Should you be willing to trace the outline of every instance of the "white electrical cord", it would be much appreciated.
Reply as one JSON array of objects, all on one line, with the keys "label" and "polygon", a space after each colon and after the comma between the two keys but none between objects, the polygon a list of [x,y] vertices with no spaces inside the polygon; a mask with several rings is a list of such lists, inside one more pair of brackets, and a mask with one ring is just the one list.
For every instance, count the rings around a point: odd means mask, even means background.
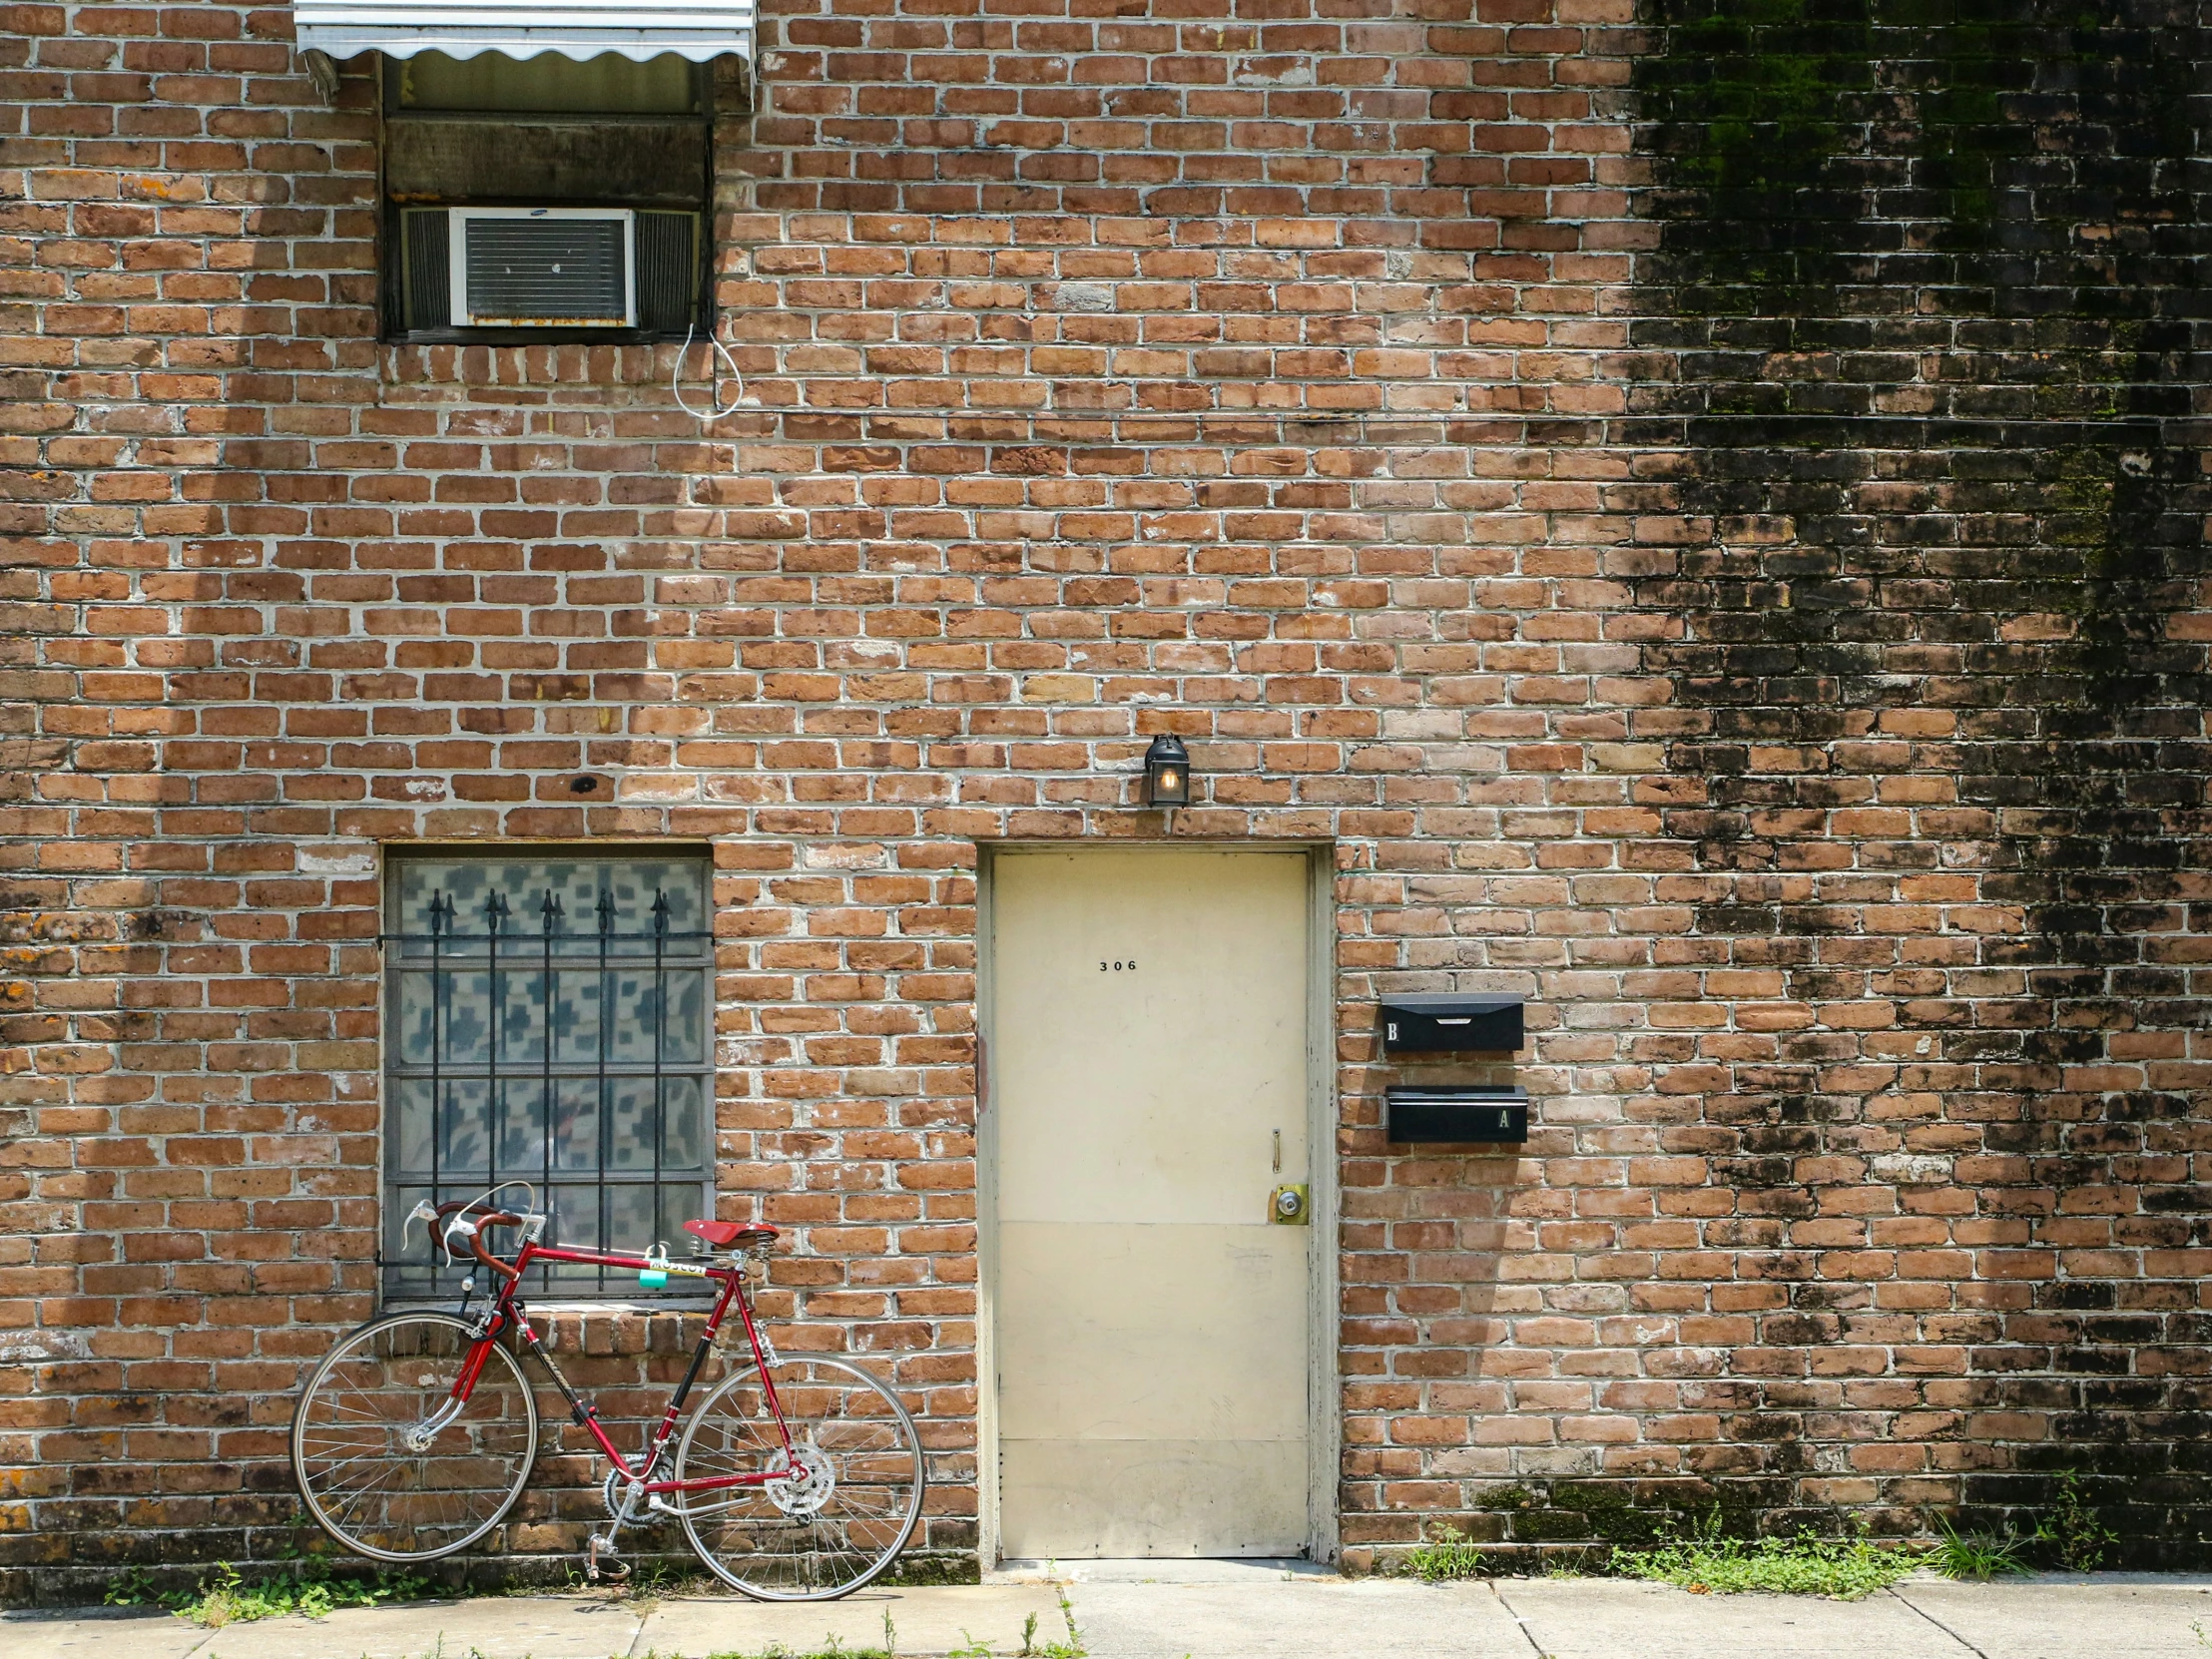
[{"label": "white electrical cord", "polygon": [[741,371],[734,358],[715,333],[710,331],[709,342],[732,378],[739,382],[739,391],[727,407],[722,406],[718,389],[711,375],[709,406],[704,410],[696,408],[686,401],[681,388],[681,376],[684,362],[693,343],[696,330],[696,318],[687,327],[686,339],[672,371],[671,389],[678,406],[696,419],[706,422],[721,418],[736,411],[742,404],[744,395]]}]

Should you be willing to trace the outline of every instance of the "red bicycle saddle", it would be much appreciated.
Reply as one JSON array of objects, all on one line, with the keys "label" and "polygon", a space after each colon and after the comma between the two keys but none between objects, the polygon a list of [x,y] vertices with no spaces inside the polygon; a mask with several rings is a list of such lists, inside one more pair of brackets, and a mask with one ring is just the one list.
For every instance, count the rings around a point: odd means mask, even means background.
[{"label": "red bicycle saddle", "polygon": [[773,1226],[730,1223],[708,1220],[690,1220],[683,1224],[685,1230],[701,1238],[714,1248],[748,1247],[773,1241],[779,1236],[779,1230]]}]

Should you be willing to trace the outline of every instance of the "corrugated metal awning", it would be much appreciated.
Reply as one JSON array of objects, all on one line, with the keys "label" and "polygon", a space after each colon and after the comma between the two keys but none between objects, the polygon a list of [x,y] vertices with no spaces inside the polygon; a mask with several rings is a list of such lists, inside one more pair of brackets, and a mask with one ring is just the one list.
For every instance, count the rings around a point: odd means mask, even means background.
[{"label": "corrugated metal awning", "polygon": [[341,60],[371,50],[398,58],[431,51],[466,59],[488,51],[519,60],[551,52],[580,61],[610,53],[641,61],[670,53],[699,62],[725,54],[754,57],[755,0],[641,0],[634,4],[579,4],[566,0],[294,0],[297,46]]}]

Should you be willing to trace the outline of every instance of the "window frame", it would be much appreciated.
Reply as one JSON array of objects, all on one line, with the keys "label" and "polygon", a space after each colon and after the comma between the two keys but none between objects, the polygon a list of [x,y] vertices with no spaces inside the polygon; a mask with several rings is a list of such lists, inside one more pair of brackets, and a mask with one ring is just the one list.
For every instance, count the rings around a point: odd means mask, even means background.
[{"label": "window frame", "polygon": [[[480,111],[403,108],[397,98],[404,61],[378,53],[376,76],[378,113],[376,278],[379,339],[392,345],[460,344],[654,343],[713,336],[715,315],[714,281],[716,79],[714,63],[688,60],[696,91],[696,111],[686,114],[568,111]],[[693,277],[694,299],[684,315],[688,328],[644,324],[536,326],[450,324],[426,328],[408,327],[406,254],[402,215],[423,208],[483,210],[624,210],[634,215],[627,255],[633,288],[632,317],[643,312],[635,291],[639,250],[635,215],[654,212],[697,215]],[[581,190],[554,196],[505,192],[408,192],[397,196],[390,174],[392,129],[412,125],[597,129],[698,127],[702,133],[700,169],[695,191],[652,201],[620,192]],[[449,249],[449,282],[459,265]]]},{"label": "window frame", "polygon": [[[386,849],[379,887],[380,1001],[377,1291],[382,1306],[449,1301],[463,1270],[447,1268],[416,1229],[401,1234],[403,1216],[425,1192],[437,1201],[474,1198],[496,1179],[531,1181],[540,1208],[556,1216],[547,1242],[558,1236],[561,1196],[585,1189],[596,1195],[599,1241],[616,1248],[681,1245],[681,1223],[695,1216],[712,1217],[719,1183],[716,1135],[716,989],[714,867],[711,848],[694,843],[503,843],[491,845],[410,844]],[[515,865],[573,861],[613,868],[635,862],[694,864],[704,904],[697,929],[657,934],[654,950],[642,949],[643,933],[609,932],[603,909],[594,935],[549,933],[509,906],[495,945],[485,932],[454,926],[447,938],[480,941],[474,950],[440,947],[429,934],[402,931],[403,884],[407,865],[466,863]],[[665,1023],[674,974],[699,980],[697,1059],[668,1059],[660,1032],[650,1063],[612,1058],[619,1023],[609,1006],[610,976],[650,965],[655,980],[649,1000]],[[678,1277],[665,1292],[649,1292],[603,1268],[533,1269],[528,1292],[555,1303],[697,1302],[699,1284]],[[441,1053],[439,973],[482,972],[486,1059],[456,1059]],[[440,1163],[450,1093],[440,1098],[440,1086],[477,1079],[483,1082],[487,1163],[462,1174]],[[553,1059],[559,1043],[551,1005],[563,971],[598,975],[593,1060]],[[652,1171],[624,1170],[612,1161],[618,1111],[610,1085],[650,1078],[655,1104]],[[559,1080],[596,1082],[592,1124],[600,1156],[590,1169],[556,1166]],[[501,981],[508,971],[538,975],[550,964],[553,978],[535,987],[538,1046],[510,1062],[500,1054],[497,1027],[515,1006]],[[427,973],[432,980],[432,1052],[427,1063],[405,1056],[403,980]],[[697,1166],[662,1167],[669,1140],[666,1082],[693,1079],[691,1142],[700,1151]],[[644,1188],[652,1194],[655,1238],[607,1237],[613,1188]],[[408,1167],[407,1097],[425,1081],[430,1091],[429,1150],[428,1170]],[[527,1165],[506,1158],[510,1098],[539,1115],[537,1162]],[[593,883],[607,904],[613,883],[601,875]],[[626,941],[635,948],[611,952],[610,941]]]}]

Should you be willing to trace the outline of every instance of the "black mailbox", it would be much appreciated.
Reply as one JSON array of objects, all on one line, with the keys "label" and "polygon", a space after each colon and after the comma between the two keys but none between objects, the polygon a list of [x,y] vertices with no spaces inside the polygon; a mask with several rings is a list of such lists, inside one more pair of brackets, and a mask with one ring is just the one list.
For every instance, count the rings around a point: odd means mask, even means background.
[{"label": "black mailbox", "polygon": [[1384,997],[1381,1005],[1385,1052],[1518,1051],[1523,1045],[1523,1003],[1520,997],[1472,994],[1423,994]]},{"label": "black mailbox", "polygon": [[1390,1086],[1386,1091],[1386,1139],[1392,1143],[1522,1143],[1527,1139],[1529,1106],[1526,1089],[1515,1086]]}]

